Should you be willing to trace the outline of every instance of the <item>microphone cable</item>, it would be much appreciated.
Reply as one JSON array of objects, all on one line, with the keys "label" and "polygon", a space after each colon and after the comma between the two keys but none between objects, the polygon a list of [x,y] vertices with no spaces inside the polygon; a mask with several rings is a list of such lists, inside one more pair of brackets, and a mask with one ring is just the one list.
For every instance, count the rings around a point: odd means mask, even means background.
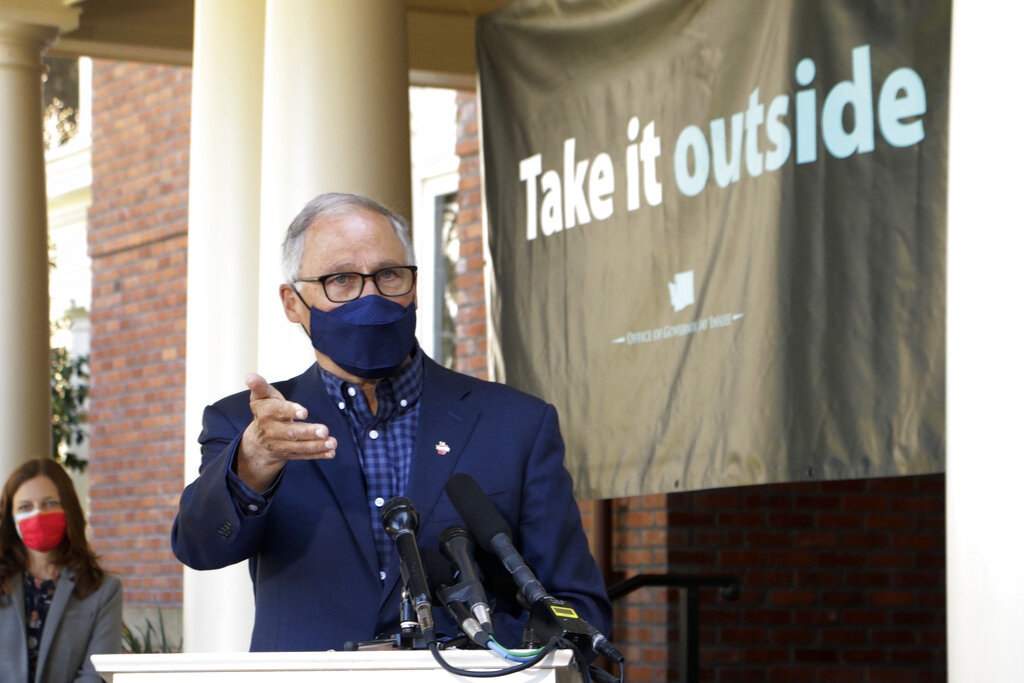
[{"label": "microphone cable", "polygon": [[[542,660],[561,643],[559,638],[552,638],[539,652],[536,656],[515,665],[501,669],[484,671],[461,669],[452,665],[443,658],[438,650],[436,642],[431,642],[428,646],[434,658],[442,668],[453,674],[473,678],[486,678],[503,676],[530,668]],[[589,683],[589,675],[585,675],[583,683]],[[574,646],[575,656],[579,657],[579,652]]]},{"label": "microphone cable", "polygon": [[514,650],[508,649],[503,646],[492,636],[488,642],[488,648],[497,653],[506,659],[520,662],[527,661],[541,652],[542,648],[527,650]]}]

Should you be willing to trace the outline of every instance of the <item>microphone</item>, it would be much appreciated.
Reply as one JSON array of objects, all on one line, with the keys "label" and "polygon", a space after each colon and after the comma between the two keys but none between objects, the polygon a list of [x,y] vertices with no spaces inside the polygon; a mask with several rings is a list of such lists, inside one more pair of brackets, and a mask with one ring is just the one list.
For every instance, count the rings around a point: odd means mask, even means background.
[{"label": "microphone", "polygon": [[431,592],[445,607],[464,633],[475,643],[481,647],[488,648],[488,635],[483,629],[478,621],[474,618],[466,604],[456,596],[457,592],[452,584],[453,573],[452,566],[446,558],[437,550],[430,548],[419,548],[420,553],[426,568]]},{"label": "microphone", "polygon": [[450,561],[458,567],[458,583],[465,587],[465,597],[460,598],[469,605],[476,619],[487,633],[493,632],[490,613],[479,570],[474,559],[475,544],[468,530],[459,526],[451,526],[444,530],[440,536],[439,543],[441,549]]},{"label": "microphone", "polygon": [[464,473],[456,473],[447,481],[445,489],[454,506],[468,526],[474,537],[480,544],[494,553],[513,577],[527,604],[531,605],[548,594],[516,549],[511,538],[512,532],[505,519],[471,476]]},{"label": "microphone", "polygon": [[495,553],[512,576],[530,610],[530,624],[542,641],[554,637],[563,638],[582,648],[590,647],[609,659],[621,663],[625,659],[603,634],[579,616],[570,605],[550,595],[537,578],[514,546],[509,525],[496,507],[470,475],[456,472],[447,482],[445,489],[454,506],[478,542]]},{"label": "microphone", "polygon": [[386,532],[396,543],[399,555],[401,575],[407,592],[415,610],[417,619],[426,641],[430,643],[434,638],[434,625],[427,576],[420,555],[415,535],[418,529],[419,520],[417,511],[409,499],[402,497],[394,497],[387,501],[382,508],[381,515]]}]

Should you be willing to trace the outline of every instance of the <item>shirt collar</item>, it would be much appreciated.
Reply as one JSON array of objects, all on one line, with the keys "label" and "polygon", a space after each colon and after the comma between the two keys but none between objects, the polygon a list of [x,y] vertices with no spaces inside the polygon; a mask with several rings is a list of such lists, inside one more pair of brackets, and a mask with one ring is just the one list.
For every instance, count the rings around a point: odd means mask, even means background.
[{"label": "shirt collar", "polygon": [[[375,389],[379,407],[377,417],[386,419],[392,411],[408,409],[418,401],[422,391],[423,375],[423,356],[417,344],[410,355],[410,360],[390,376],[382,379],[378,382]],[[335,404],[342,402],[351,403],[354,397],[358,400],[358,405],[365,405],[365,399],[359,386],[344,380],[318,365],[319,372],[327,393]],[[350,392],[350,388],[356,390],[354,396]]]}]

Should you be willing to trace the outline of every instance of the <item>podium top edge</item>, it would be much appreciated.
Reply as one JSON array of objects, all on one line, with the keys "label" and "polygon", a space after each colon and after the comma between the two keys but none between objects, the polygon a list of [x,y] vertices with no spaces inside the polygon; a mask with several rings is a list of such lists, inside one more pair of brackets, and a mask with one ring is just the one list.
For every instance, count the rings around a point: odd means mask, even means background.
[{"label": "podium top edge", "polygon": [[[269,671],[346,671],[379,669],[385,667],[390,670],[417,670],[438,668],[438,664],[428,650],[390,650],[343,652],[243,652],[91,655],[93,664],[98,673]],[[515,664],[488,650],[441,650],[444,659],[458,668],[492,670],[506,668]],[[559,668],[569,664],[572,654],[570,650],[556,650],[535,666],[542,668]]]}]

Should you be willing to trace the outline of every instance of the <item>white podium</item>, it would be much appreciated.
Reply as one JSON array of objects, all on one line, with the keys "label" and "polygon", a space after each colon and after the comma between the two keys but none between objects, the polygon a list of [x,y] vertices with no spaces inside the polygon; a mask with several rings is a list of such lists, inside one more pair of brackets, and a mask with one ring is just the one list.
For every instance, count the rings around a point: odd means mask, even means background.
[{"label": "white podium", "polygon": [[[265,683],[286,681],[290,683],[338,683],[340,674],[344,674],[344,683],[407,683],[411,680],[427,682],[473,681],[479,683],[480,679],[452,674],[439,665],[428,650],[376,650],[351,652],[216,653],[146,654],[92,655],[92,662],[107,683]],[[582,679],[571,662],[572,654],[567,650],[556,650],[531,668],[499,678],[510,683],[577,683]],[[471,670],[495,670],[507,668],[515,664],[489,651],[477,650],[446,650],[441,653],[446,662],[457,668]]]}]

